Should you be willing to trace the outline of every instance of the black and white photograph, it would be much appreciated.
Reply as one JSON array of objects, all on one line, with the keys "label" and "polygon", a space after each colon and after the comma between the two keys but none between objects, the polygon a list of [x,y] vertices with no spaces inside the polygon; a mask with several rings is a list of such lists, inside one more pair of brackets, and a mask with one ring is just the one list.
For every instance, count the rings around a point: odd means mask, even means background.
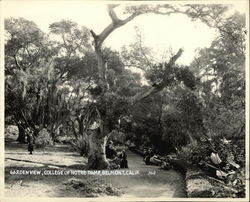
[{"label": "black and white photograph", "polygon": [[45,0],[41,1],[21,0],[6,0],[1,2],[1,82],[2,118],[1,124],[2,166],[1,177],[3,181],[0,201],[24,201],[33,198],[50,198],[115,201],[127,200],[140,201],[167,201],[174,200],[213,201],[220,200],[249,201],[249,93],[249,0],[229,1],[115,1]]}]

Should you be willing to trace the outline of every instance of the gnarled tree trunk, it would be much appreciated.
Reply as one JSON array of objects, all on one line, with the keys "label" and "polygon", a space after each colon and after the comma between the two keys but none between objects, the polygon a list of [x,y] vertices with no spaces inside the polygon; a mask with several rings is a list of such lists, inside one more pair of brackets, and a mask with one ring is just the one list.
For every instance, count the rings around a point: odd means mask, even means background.
[{"label": "gnarled tree trunk", "polygon": [[22,126],[18,125],[17,124],[19,134],[18,135],[17,141],[21,143],[25,143],[25,130]]},{"label": "gnarled tree trunk", "polygon": [[88,165],[88,169],[104,169],[108,168],[109,164],[106,158],[106,154],[105,149],[107,140],[107,136],[102,134],[101,133],[100,129],[96,129],[96,130],[92,132],[89,136],[89,150]]}]

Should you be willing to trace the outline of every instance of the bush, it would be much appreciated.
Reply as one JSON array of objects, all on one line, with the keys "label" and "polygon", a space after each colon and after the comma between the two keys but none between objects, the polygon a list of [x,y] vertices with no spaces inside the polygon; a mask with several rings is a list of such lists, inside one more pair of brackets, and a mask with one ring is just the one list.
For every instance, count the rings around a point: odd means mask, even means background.
[{"label": "bush", "polygon": [[49,145],[53,145],[53,142],[51,137],[48,131],[46,130],[48,129],[42,128],[44,129],[40,130],[35,140],[35,145],[38,147],[44,147]]},{"label": "bush", "polygon": [[14,125],[7,125],[5,129],[5,133],[8,137],[9,135],[12,136],[10,135],[17,136],[19,132],[18,130],[18,127]]},{"label": "bush", "polygon": [[[245,197],[245,174],[244,170],[245,164],[245,159],[244,140],[239,140],[235,141],[217,137],[213,139],[204,139],[195,146],[186,147],[178,153],[180,158],[181,157],[185,159],[189,162],[189,165],[195,165],[208,172],[212,176],[217,178],[221,180],[225,183],[222,187],[215,191],[215,197]],[[228,190],[224,192],[226,186]]]},{"label": "bush", "polygon": [[106,181],[98,179],[85,179],[81,180],[73,178],[69,179],[63,183],[67,191],[76,191],[80,192],[82,196],[86,197],[90,197],[109,196],[121,196],[123,193],[120,188],[116,187],[115,187],[111,184],[106,182]]},{"label": "bush", "polygon": [[71,142],[72,145],[74,149],[75,150],[80,153],[81,157],[82,155],[86,155],[87,157],[89,148],[87,137],[85,136],[81,136],[76,139],[72,141]]}]

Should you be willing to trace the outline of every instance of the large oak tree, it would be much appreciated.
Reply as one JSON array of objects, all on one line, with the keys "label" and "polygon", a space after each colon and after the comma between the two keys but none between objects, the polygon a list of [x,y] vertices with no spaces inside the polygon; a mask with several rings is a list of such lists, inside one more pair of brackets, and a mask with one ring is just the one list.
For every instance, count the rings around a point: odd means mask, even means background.
[{"label": "large oak tree", "polygon": [[[109,165],[105,153],[105,148],[107,137],[110,132],[109,123],[109,119],[107,114],[108,108],[107,102],[102,102],[110,95],[110,89],[107,83],[106,77],[107,63],[103,56],[103,43],[112,32],[129,22],[139,15],[151,13],[161,15],[170,15],[176,13],[184,14],[194,19],[200,18],[204,22],[212,26],[223,14],[226,9],[226,7],[215,5],[208,6],[194,5],[175,6],[167,4],[152,5],[126,6],[123,13],[127,16],[123,19],[119,18],[115,10],[119,5],[109,4],[111,5],[107,5],[107,11],[111,19],[111,23],[99,34],[97,34],[91,29],[91,33],[94,39],[93,43],[98,67],[98,92],[95,96],[96,100],[99,105],[96,105],[94,113],[95,115],[95,129],[90,136],[90,147],[88,163],[88,168],[93,169],[106,169]],[[163,76],[160,82],[142,90],[135,95],[127,99],[128,105],[133,105],[141,100],[146,98],[160,91],[169,85],[172,80],[169,77],[168,70],[173,68],[177,60],[184,51],[181,49],[174,55],[173,55],[163,69]]]}]

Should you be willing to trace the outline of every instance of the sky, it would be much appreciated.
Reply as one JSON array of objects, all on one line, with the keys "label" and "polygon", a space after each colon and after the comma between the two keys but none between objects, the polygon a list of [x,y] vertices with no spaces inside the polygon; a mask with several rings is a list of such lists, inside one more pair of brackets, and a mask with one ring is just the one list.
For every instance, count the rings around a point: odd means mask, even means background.
[{"label": "sky", "polygon": [[[209,47],[212,41],[216,36],[216,31],[210,28],[204,24],[198,21],[194,22],[184,15],[176,14],[169,16],[163,16],[152,14],[148,14],[137,17],[126,25],[119,28],[112,33],[105,41],[105,45],[119,51],[121,47],[134,42],[135,38],[135,25],[140,28],[143,38],[143,43],[147,46],[152,47],[152,51],[155,55],[156,58],[161,58],[164,53],[170,49],[175,53],[179,48],[183,48],[184,52],[182,56],[178,61],[179,64],[187,65],[191,62],[199,48]],[[106,10],[105,2],[101,1],[63,1],[59,0],[53,1],[46,0],[42,1],[22,0],[16,1],[12,0],[2,1],[3,5],[2,10],[5,17],[22,17],[28,20],[34,21],[43,31],[48,33],[49,24],[65,19],[69,19],[76,22],[81,25],[93,30],[97,33],[99,33],[111,22]],[[246,1],[239,1],[233,5],[233,9],[237,10],[243,13],[246,8]]]}]

